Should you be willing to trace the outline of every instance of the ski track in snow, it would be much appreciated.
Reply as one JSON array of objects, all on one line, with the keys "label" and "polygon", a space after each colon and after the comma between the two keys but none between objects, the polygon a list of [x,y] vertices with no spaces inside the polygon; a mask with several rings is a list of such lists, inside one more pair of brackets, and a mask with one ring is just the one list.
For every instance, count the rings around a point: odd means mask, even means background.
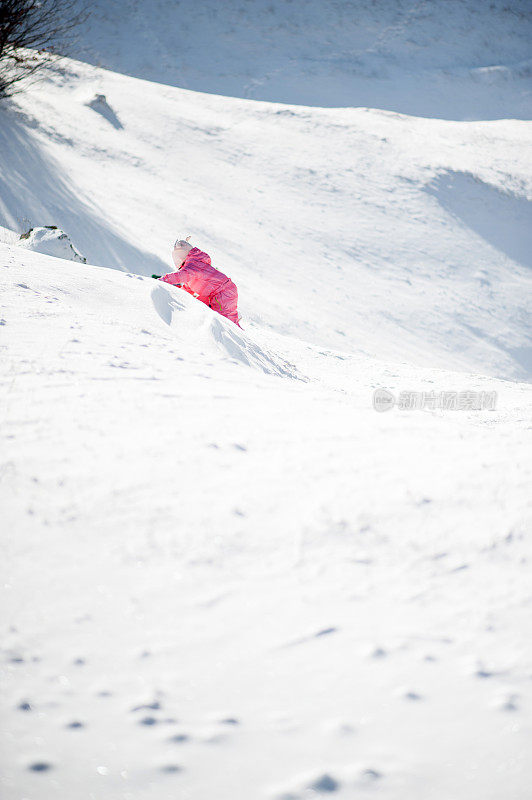
[{"label": "ski track in snow", "polygon": [[[0,110],[0,496],[2,512],[0,667],[0,793],[5,800],[211,800],[308,800],[314,798],[405,800],[529,800],[532,688],[530,561],[530,285],[530,145],[529,70],[523,60],[529,22],[517,6],[491,3],[497,37],[473,3],[456,3],[443,15],[437,4],[360,4],[356,26],[346,5],[307,4],[309,36],[304,40],[289,5],[261,4],[257,17],[230,2],[234,23],[208,3],[192,12],[161,1],[149,27],[140,1],[123,13],[97,2],[98,39],[88,29],[81,56],[129,74],[118,74],[72,60]],[[182,291],[146,277],[169,269],[169,243],[189,232],[239,287],[243,331]],[[483,410],[373,410],[371,397],[378,387],[391,392],[497,392],[496,407]],[[90,263],[70,263],[17,246],[17,234],[45,224],[62,228]],[[179,42],[199,39],[206,55],[199,68],[181,55]],[[278,101],[352,105],[351,94],[383,109],[286,106]],[[277,102],[222,97],[140,80],[176,81],[182,86]],[[186,19],[174,36],[173,13]],[[316,30],[328,46],[316,49]]]}]

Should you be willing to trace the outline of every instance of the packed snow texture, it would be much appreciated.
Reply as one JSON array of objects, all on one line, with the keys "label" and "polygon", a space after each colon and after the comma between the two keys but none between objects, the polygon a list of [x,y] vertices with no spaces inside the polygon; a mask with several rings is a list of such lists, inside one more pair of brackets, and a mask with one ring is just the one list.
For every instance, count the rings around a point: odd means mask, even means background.
[{"label": "packed snow texture", "polygon": [[[305,3],[257,5],[178,4],[188,25],[188,60],[171,3],[159,2],[131,4],[117,35],[114,21],[121,4],[99,5],[99,60],[117,72],[69,59],[15,100],[0,106],[0,500],[2,509],[0,793],[5,800],[75,798],[109,800],[302,800],[331,796],[340,800],[528,800],[532,783],[532,679],[530,565],[530,376],[532,141],[524,77],[508,79],[504,101],[497,79],[480,96],[467,122],[462,103],[489,44],[502,71],[524,61],[524,7],[469,3]],[[342,53],[356,30],[363,40],[370,29],[382,46],[395,101],[386,106],[381,74],[364,76],[369,108],[321,108],[323,85],[290,84],[280,50],[291,45],[293,74],[305,74],[307,54]],[[179,289],[149,278],[171,269],[171,244],[188,234],[239,287],[243,331]],[[266,12],[276,34],[264,36],[281,68],[278,85],[302,106],[204,94],[173,85],[185,59],[192,88],[235,94]],[[21,232],[56,224],[90,262],[83,264],[18,246]],[[423,408],[374,410],[372,396],[379,387],[398,397],[423,397]],[[430,112],[430,75],[442,69],[445,88]],[[461,410],[438,408],[440,393],[457,392]],[[408,76],[423,55],[425,96]],[[234,33],[215,38],[227,23],[226,7],[234,12]],[[480,393],[496,399],[480,411],[470,405]],[[86,30],[79,57],[97,41]],[[322,25],[322,52],[309,33]],[[329,86],[346,89],[331,68]]]}]

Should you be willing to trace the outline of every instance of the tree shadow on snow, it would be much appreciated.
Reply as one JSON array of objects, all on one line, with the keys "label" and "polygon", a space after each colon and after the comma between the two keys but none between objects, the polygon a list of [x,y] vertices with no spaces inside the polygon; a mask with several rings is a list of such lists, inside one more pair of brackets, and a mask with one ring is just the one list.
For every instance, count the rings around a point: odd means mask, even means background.
[{"label": "tree shadow on snow", "polygon": [[87,258],[89,263],[144,275],[165,273],[167,269],[165,262],[157,256],[136,247],[121,237],[104,218],[104,212],[88,200],[81,197],[78,189],[69,180],[60,165],[42,151],[38,142],[31,133],[31,127],[37,127],[37,123],[29,120],[12,106],[5,104],[0,113],[0,225],[13,229],[20,233],[33,226],[56,225],[69,234],[75,245]]}]

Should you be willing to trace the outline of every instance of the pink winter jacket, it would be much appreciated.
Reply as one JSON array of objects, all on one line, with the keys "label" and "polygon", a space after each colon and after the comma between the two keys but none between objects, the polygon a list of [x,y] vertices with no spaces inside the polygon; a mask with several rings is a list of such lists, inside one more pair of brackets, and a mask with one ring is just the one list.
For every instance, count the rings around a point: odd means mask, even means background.
[{"label": "pink winter jacket", "polygon": [[194,246],[189,252],[182,266],[178,271],[164,275],[159,279],[170,284],[181,287],[207,305],[238,324],[238,313],[237,308],[238,294],[236,285],[225,275],[212,266],[210,256]]}]

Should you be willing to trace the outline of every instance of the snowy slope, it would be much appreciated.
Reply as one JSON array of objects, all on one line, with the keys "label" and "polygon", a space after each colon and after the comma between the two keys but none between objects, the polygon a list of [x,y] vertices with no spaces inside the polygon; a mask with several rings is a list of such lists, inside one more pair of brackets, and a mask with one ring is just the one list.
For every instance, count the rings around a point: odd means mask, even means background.
[{"label": "snowy slope", "polygon": [[[17,107],[0,111],[0,133],[3,181],[0,196],[0,225],[21,231],[35,225],[59,225],[90,262],[149,275],[167,270],[170,242],[188,233],[239,286],[244,322],[335,348],[435,367],[472,370],[507,378],[527,379],[531,373],[527,298],[530,290],[532,164],[529,155],[532,137],[529,124],[523,121],[459,122],[419,119],[368,109],[313,109],[218,97],[152,84],[69,61],[64,71],[17,99]],[[94,96],[103,94],[117,120],[110,120],[91,105]]]},{"label": "snowy slope", "polygon": [[317,106],[362,106],[386,109],[414,115],[454,119],[532,118],[532,12],[529,0],[491,0],[487,2],[476,0],[362,0],[334,2],[330,0],[224,0],[223,4],[215,0],[124,0],[118,4],[99,0],[91,4],[92,16],[82,33],[79,50],[80,59],[140,78],[199,91],[270,101]]},{"label": "snowy slope", "polygon": [[[79,54],[0,110],[0,404],[1,608],[0,795],[7,800],[307,800],[330,796],[343,800],[529,800],[531,771],[530,452],[531,149],[528,4],[453,2],[307,3],[303,25],[300,3],[138,3],[96,3],[96,17],[82,35]],[[170,244],[188,233],[239,286],[242,332],[185,293],[147,277],[170,269]],[[79,264],[23,249],[17,234],[48,224],[62,228],[89,263]],[[375,389],[425,394],[424,409],[375,411],[371,401]],[[485,394],[497,403],[482,410],[432,408],[441,392]]]},{"label": "snowy slope", "polygon": [[[289,340],[259,332],[243,333],[185,294],[138,276],[78,264],[0,245],[2,378],[5,420],[1,432],[3,520],[8,536],[3,543],[3,680],[8,690],[3,708],[2,797],[82,797],[172,800],[178,798],[308,798],[332,792],[339,798],[395,798],[430,797],[526,800],[530,783],[530,704],[529,597],[527,505],[531,476],[527,430],[529,387],[464,374],[390,365]],[[390,389],[498,391],[497,411],[373,411],[370,400],[375,385]]]}]

